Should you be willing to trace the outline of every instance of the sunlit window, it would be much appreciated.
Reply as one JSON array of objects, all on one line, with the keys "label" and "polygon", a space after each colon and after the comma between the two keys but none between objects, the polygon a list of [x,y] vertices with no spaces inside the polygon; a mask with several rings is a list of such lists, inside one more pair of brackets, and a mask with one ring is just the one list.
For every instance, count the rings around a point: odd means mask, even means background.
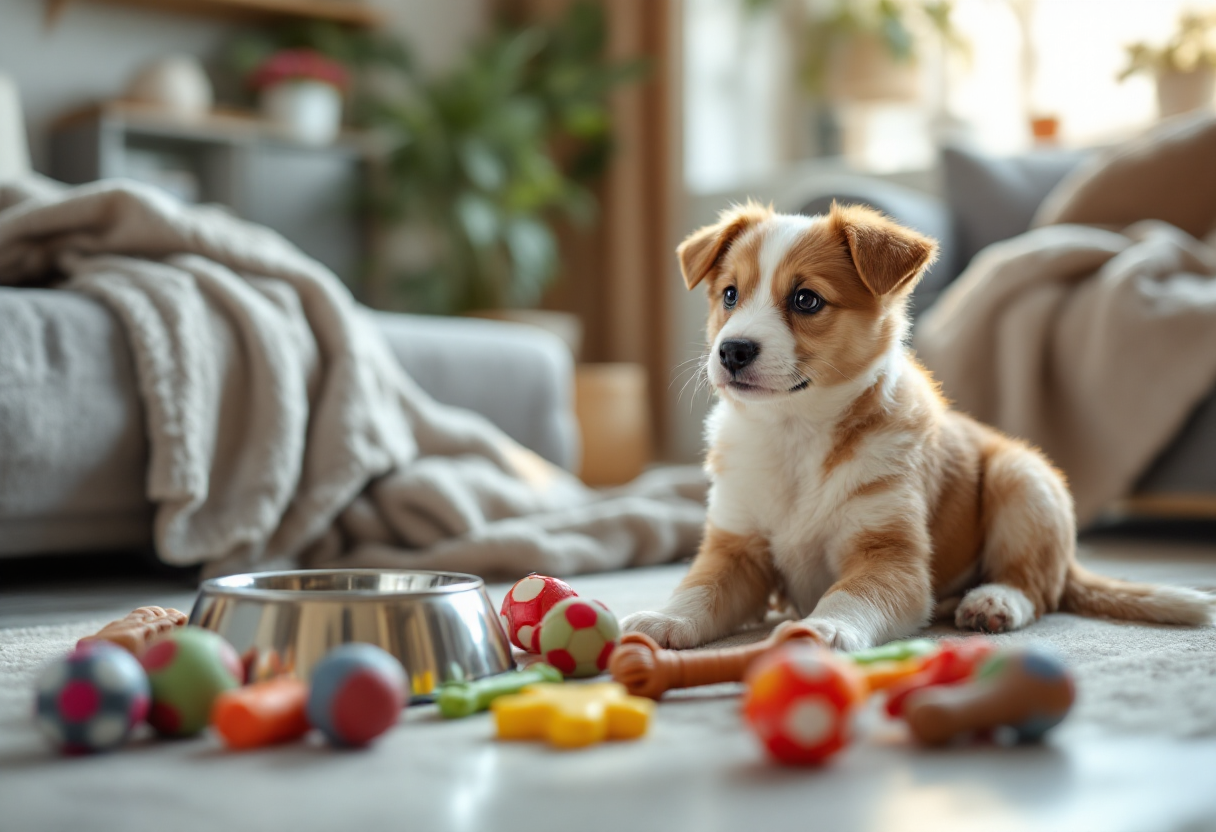
[{"label": "sunlit window", "polygon": [[1068,146],[1113,142],[1150,124],[1157,116],[1156,86],[1150,72],[1118,80],[1128,61],[1126,47],[1133,42],[1164,43],[1176,29],[1180,14],[1188,10],[1216,12],[1216,3],[1181,0],[957,0],[951,5],[950,24],[963,47],[951,48],[936,31],[916,31],[915,94],[902,100],[846,100],[829,89],[813,95],[799,76],[807,61],[807,21],[831,12],[834,0],[685,0],[685,170],[688,187],[695,192],[726,188],[779,173],[786,165],[817,156],[843,156],[854,166],[879,172],[932,166],[936,145],[944,139],[963,140],[995,153],[1016,152],[1032,144],[1031,119],[1054,120],[1054,141]]}]

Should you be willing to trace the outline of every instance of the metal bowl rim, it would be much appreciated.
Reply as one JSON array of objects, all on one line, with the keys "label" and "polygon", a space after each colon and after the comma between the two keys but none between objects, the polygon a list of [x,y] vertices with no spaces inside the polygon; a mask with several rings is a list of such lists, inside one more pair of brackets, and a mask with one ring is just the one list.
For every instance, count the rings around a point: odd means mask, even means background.
[{"label": "metal bowl rim", "polygon": [[[250,573],[239,573],[205,580],[200,584],[197,604],[206,595],[269,601],[302,601],[321,602],[374,601],[448,595],[480,590],[485,586],[484,580],[476,575],[451,571],[433,570],[353,568],[349,569],[326,569],[280,570]],[[408,575],[436,575],[462,579],[459,583],[418,590],[322,590],[272,589],[249,586],[228,586],[225,582],[243,578],[253,579],[293,575],[327,575],[367,575],[401,574]]]}]

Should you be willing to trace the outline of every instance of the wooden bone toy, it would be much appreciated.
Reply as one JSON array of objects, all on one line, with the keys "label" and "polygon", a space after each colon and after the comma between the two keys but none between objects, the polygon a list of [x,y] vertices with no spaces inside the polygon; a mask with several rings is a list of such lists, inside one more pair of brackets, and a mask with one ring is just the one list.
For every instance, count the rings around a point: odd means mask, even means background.
[{"label": "wooden bone toy", "polygon": [[789,622],[779,626],[767,639],[750,645],[712,650],[663,650],[652,638],[640,633],[628,633],[623,635],[609,662],[609,670],[614,680],[623,685],[630,694],[657,700],[668,690],[742,680],[749,665],[762,654],[791,639],[811,639],[819,643],[819,636],[812,630],[799,622]]}]

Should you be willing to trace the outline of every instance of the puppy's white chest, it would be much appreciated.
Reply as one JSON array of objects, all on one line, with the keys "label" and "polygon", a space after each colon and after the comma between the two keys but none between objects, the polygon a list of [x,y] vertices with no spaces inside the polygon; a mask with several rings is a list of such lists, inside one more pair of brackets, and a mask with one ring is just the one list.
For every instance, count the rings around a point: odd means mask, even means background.
[{"label": "puppy's white chest", "polygon": [[828,553],[830,543],[842,530],[842,505],[847,499],[847,479],[839,474],[825,475],[824,463],[833,446],[833,431],[808,429],[805,424],[781,426],[764,430],[742,422],[734,412],[715,412],[708,425],[714,454],[708,518],[716,527],[741,535],[760,534],[767,540],[776,569],[782,576],[787,596],[803,614],[808,613],[836,577]]},{"label": "puppy's white chest", "polygon": [[739,534],[762,533],[769,541],[775,557],[779,557],[779,549],[795,546],[802,550],[814,545],[835,501],[831,495],[832,483],[823,479],[823,462],[831,448],[831,436],[816,431],[765,430],[737,423],[730,413],[716,414],[709,427],[715,450],[715,468],[709,506],[709,520],[720,528]]}]

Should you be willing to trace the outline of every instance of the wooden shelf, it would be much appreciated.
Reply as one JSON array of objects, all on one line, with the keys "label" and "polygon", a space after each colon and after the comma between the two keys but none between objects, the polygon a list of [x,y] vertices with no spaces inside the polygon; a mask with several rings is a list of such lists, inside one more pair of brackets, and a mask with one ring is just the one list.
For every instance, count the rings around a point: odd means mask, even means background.
[{"label": "wooden shelf", "polygon": [[[295,19],[309,19],[365,28],[372,28],[383,24],[385,16],[381,10],[358,0],[88,0],[88,2],[101,2],[190,15],[214,17],[243,22],[264,23]],[[46,0],[46,20],[48,27],[53,25],[71,2],[79,2],[83,0]]]},{"label": "wooden shelf", "polygon": [[[54,123],[54,130],[64,130],[86,121],[99,121],[118,126],[125,132],[168,139],[240,144],[270,140],[297,145],[296,140],[281,127],[260,117],[256,112],[242,110],[218,109],[197,117],[184,118],[149,104],[120,100],[111,100],[79,108],[60,117]],[[372,158],[380,148],[371,133],[344,128],[335,144],[324,146]]]}]

